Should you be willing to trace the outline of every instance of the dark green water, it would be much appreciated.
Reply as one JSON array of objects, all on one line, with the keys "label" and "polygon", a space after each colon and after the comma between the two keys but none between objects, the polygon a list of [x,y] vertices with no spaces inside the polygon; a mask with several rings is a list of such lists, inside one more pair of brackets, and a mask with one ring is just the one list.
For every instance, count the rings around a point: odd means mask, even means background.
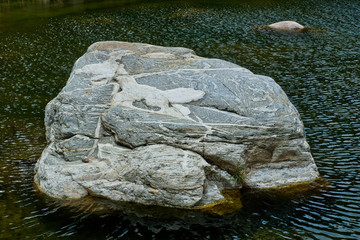
[{"label": "dark green water", "polygon": [[[85,1],[4,1],[0,0],[0,238],[11,239],[234,239],[360,239],[360,0],[300,0],[178,1]],[[117,40],[193,48],[199,56],[225,59],[245,67],[256,73],[272,77],[280,84],[299,111],[305,124],[308,141],[320,172],[330,183],[329,188],[312,194],[300,194],[294,197],[280,198],[268,194],[243,196],[243,210],[223,217],[207,216],[194,220],[168,219],[164,222],[153,218],[139,218],[118,212],[113,214],[94,214],[61,206],[54,201],[38,195],[33,187],[33,167],[45,144],[43,120],[45,106],[64,86],[76,59],[80,57],[94,41]],[[258,30],[253,26],[272,23],[281,20],[293,20],[310,27],[309,33],[293,35],[279,34]],[[157,225],[157,231],[148,230],[149,225]]]}]

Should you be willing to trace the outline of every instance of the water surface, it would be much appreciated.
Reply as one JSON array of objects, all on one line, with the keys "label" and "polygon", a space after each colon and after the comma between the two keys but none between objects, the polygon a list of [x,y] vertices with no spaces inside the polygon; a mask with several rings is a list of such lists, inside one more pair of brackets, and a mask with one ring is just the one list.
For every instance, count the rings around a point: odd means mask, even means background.
[{"label": "water surface", "polygon": [[[86,239],[264,239],[360,239],[360,233],[360,30],[360,2],[355,0],[332,1],[318,0],[277,0],[210,1],[204,0],[182,1],[142,1],[138,0],[108,1],[0,1],[0,217],[0,238],[19,239],[55,239],[59,238]],[[159,220],[146,217],[137,219],[124,213],[104,214],[94,214],[69,207],[61,207],[57,202],[39,195],[33,187],[33,167],[45,145],[43,117],[45,106],[65,85],[73,64],[94,41],[113,40],[148,43],[158,45],[187,47],[195,50],[199,56],[225,59],[247,68],[255,73],[270,76],[282,87],[299,111],[306,128],[307,139],[320,172],[329,182],[330,187],[311,194],[299,194],[293,197],[276,197],[269,194],[250,194],[243,197],[243,209],[225,217],[205,216],[194,221],[178,219],[167,219],[167,224]],[[281,20],[294,20],[311,28],[308,33],[295,35],[279,34],[257,29],[255,26],[272,23]]]}]

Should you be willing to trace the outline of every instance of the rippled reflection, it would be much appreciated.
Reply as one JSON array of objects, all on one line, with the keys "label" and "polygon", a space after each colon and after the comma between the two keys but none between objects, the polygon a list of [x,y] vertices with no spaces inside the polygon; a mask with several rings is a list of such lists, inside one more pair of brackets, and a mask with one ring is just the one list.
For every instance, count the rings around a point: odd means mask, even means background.
[{"label": "rippled reflection", "polygon": [[[88,239],[135,239],[139,238],[170,239],[360,239],[360,217],[360,57],[359,30],[360,2],[355,0],[335,1],[296,0],[190,1],[64,1],[0,1],[0,217],[0,238],[21,239],[55,239],[59,238]],[[263,74],[274,78],[285,91],[300,113],[306,128],[307,137],[320,172],[329,182],[329,187],[316,192],[281,196],[270,193],[244,193],[243,200],[244,208],[240,211],[222,217],[198,214],[158,219],[148,216],[139,216],[130,207],[123,211],[110,213],[101,210],[105,206],[112,208],[109,204],[74,205],[61,203],[38,194],[33,187],[33,167],[45,145],[43,115],[45,106],[64,86],[76,59],[80,57],[94,41],[117,40],[193,48],[200,56],[225,59],[245,67],[258,74]],[[264,24],[269,24],[281,20],[294,20],[311,28],[308,33],[294,35],[273,33],[255,27]]]}]

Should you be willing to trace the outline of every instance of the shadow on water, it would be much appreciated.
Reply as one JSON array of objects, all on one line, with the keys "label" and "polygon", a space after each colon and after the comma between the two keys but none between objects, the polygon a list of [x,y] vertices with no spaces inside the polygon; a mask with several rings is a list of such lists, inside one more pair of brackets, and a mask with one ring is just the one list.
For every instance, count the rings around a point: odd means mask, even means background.
[{"label": "shadow on water", "polygon": [[120,1],[112,0],[101,1],[91,0],[25,0],[27,1],[19,0],[0,0],[0,30],[5,32],[10,31],[12,32],[17,31],[31,31],[49,22],[49,19],[55,17],[64,15],[75,14],[84,11],[104,9],[115,7],[122,5],[135,4],[137,0],[128,1],[126,0],[118,0]]},{"label": "shadow on water", "polygon": [[[358,239],[360,226],[360,177],[359,173],[360,167],[360,55],[358,19],[360,15],[360,2],[353,0],[338,1],[308,0],[301,1],[287,0],[271,1],[267,0],[221,1],[198,0],[190,1],[143,1],[139,0],[107,1],[0,1],[0,217],[0,238],[11,239],[105,239],[343,239]],[[122,211],[89,213],[97,205],[78,208],[38,195],[33,186],[33,167],[46,144],[43,117],[46,104],[55,97],[65,84],[74,63],[94,41],[114,40],[149,43],[158,45],[187,47],[195,50],[199,56],[225,59],[247,68],[255,73],[270,76],[281,86],[299,111],[305,126],[308,141],[320,172],[329,182],[328,188],[313,192],[282,196],[272,193],[245,192],[241,197],[243,208],[233,213],[220,216],[201,213],[190,213],[185,216],[157,218],[139,215],[137,206],[126,206]],[[254,26],[270,24],[282,20],[294,20],[310,28],[305,34],[290,35],[255,30]]]}]

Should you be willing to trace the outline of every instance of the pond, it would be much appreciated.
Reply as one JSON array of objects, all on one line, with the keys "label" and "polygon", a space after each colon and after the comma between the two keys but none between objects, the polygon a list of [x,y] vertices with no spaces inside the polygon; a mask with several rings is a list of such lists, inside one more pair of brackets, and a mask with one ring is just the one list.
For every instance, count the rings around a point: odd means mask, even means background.
[{"label": "pond", "polygon": [[[360,11],[360,0],[232,0],[152,1],[132,0],[110,1],[78,0],[0,1],[0,198],[0,238],[13,239],[246,239],[360,239]],[[74,63],[93,42],[106,40],[138,42],[167,46],[179,46],[193,49],[200,56],[225,59],[247,68],[255,73],[270,76],[280,85],[300,112],[315,161],[321,174],[328,182],[328,187],[310,194],[306,193],[280,197],[269,194],[250,194],[242,198],[243,209],[221,217],[207,216],[193,221],[178,219],[168,219],[164,221],[147,217],[135,217],[121,212],[102,214],[62,206],[55,201],[38,194],[33,185],[33,168],[46,143],[43,119],[45,106],[65,85]],[[256,28],[260,25],[273,23],[282,20],[294,20],[310,28],[309,32],[293,35],[275,33]]]}]

